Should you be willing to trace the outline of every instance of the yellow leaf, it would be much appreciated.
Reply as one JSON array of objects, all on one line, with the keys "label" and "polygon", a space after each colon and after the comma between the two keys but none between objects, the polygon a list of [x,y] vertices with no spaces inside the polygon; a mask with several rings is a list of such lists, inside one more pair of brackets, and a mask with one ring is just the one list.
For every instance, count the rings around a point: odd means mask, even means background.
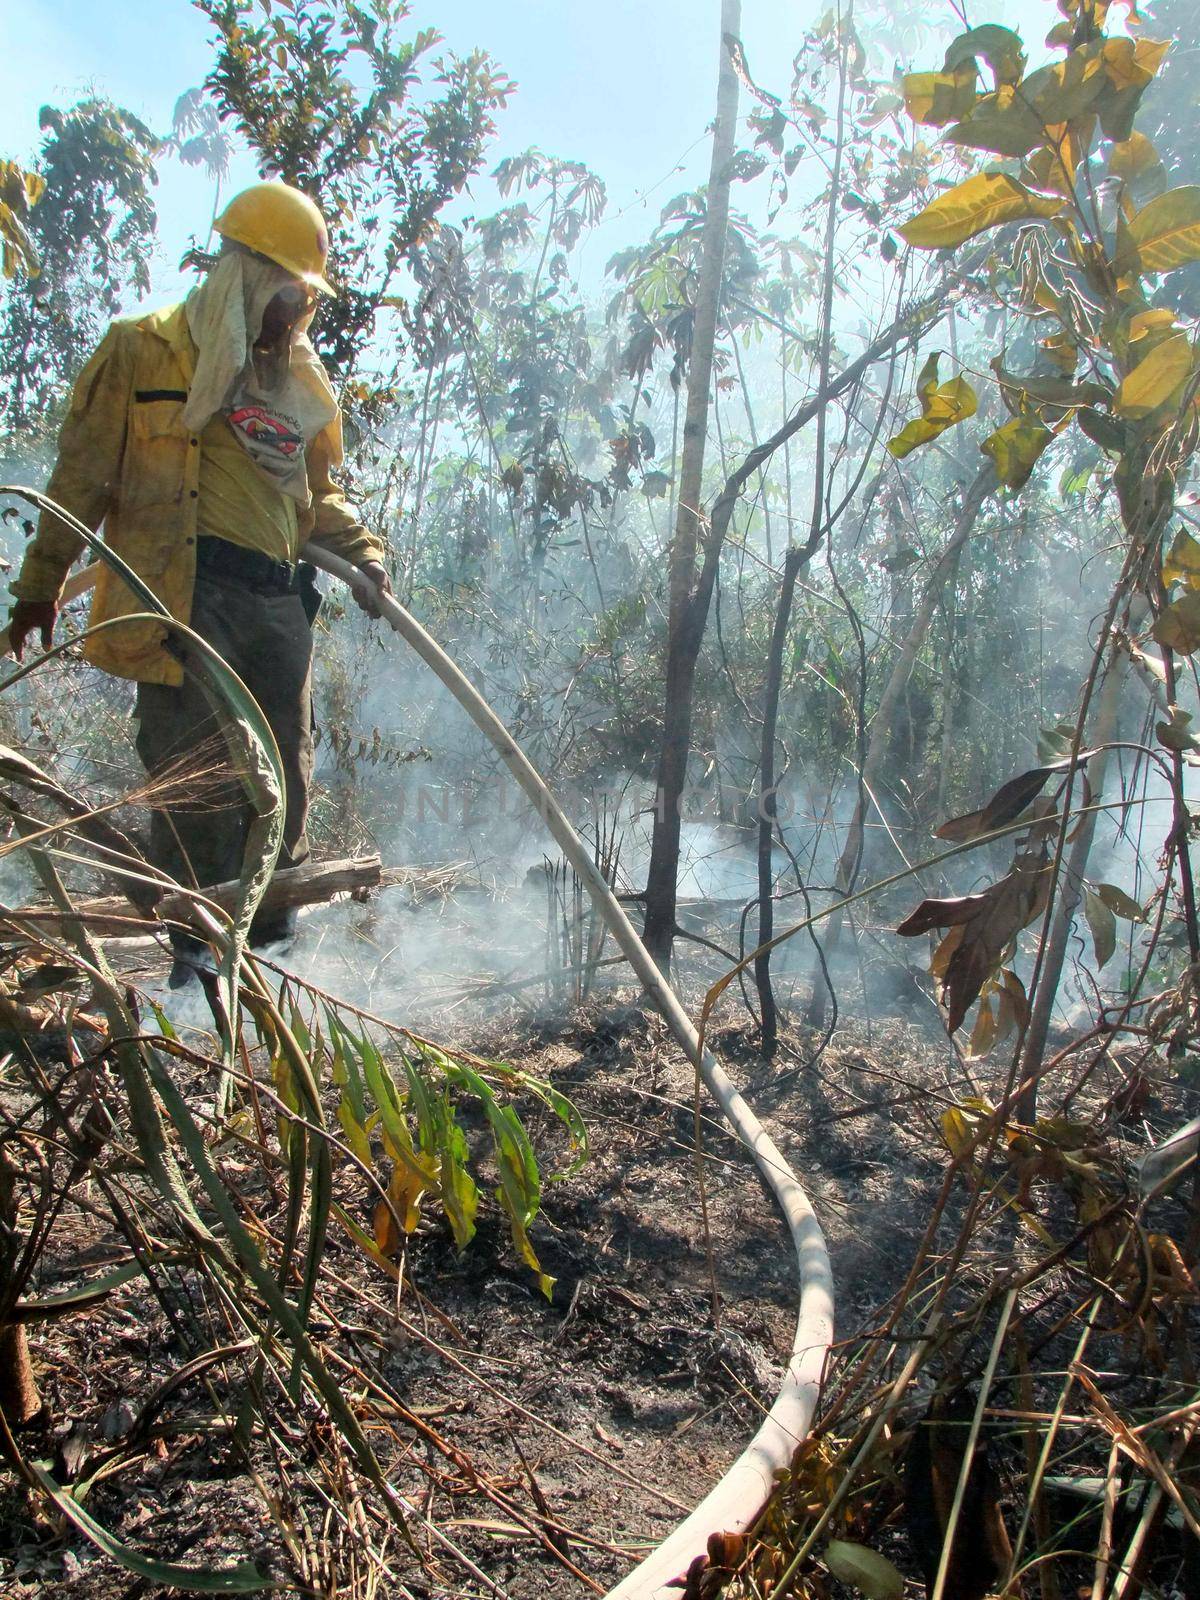
[{"label": "yellow leaf", "polygon": [[[1135,61],[1139,67],[1153,75],[1157,73],[1158,68],[1172,46],[1173,40],[1154,40],[1140,37],[1135,44]],[[1131,15],[1137,11],[1135,3],[1131,8]]]},{"label": "yellow leaf", "polygon": [[968,380],[961,374],[937,388],[930,401],[930,411],[934,420],[945,420],[952,423],[961,421],[976,413],[978,403],[976,394]]},{"label": "yellow leaf", "polygon": [[1038,459],[1055,436],[1035,415],[1021,415],[1011,419],[981,444],[980,449],[993,460],[999,482],[1011,489],[1018,489],[1027,481]]},{"label": "yellow leaf", "polygon": [[934,201],[923,212],[898,229],[905,241],[916,248],[932,249],[954,247],[990,228],[1012,221],[1050,217],[1061,211],[1061,199],[1036,195],[1014,179],[1001,174],[981,174],[968,179]]},{"label": "yellow leaf", "polygon": [[1163,163],[1153,143],[1144,134],[1135,131],[1128,139],[1114,144],[1109,157],[1109,171],[1112,176],[1127,179],[1138,176]]},{"label": "yellow leaf", "polygon": [[355,1155],[367,1166],[371,1166],[372,1154],[369,1140],[366,1130],[356,1117],[353,1108],[347,1099],[343,1098],[337,1109],[337,1117],[350,1147]]},{"label": "yellow leaf", "polygon": [[1200,258],[1200,186],[1185,184],[1153,199],[1132,218],[1127,229],[1128,243],[1136,253],[1137,263],[1143,271],[1157,273],[1167,272]]},{"label": "yellow leaf", "polygon": [[936,353],[927,359],[918,382],[923,417],[911,421],[888,444],[888,449],[895,459],[902,459],[923,443],[930,441],[975,413],[978,405],[977,396],[968,381],[961,374],[941,385],[937,383],[938,357]]},{"label": "yellow leaf", "polygon": [[1132,345],[1155,331],[1173,328],[1175,324],[1175,314],[1164,308],[1157,308],[1138,313],[1130,318],[1128,332],[1128,343]]},{"label": "yellow leaf", "polygon": [[1187,334],[1179,333],[1158,344],[1127,376],[1114,396],[1113,407],[1116,413],[1135,419],[1147,417],[1176,398],[1193,371],[1194,354]]},{"label": "yellow leaf", "polygon": [[1070,334],[1061,333],[1040,341],[1040,346],[1046,353],[1048,359],[1064,376],[1072,377],[1077,369],[1079,357],[1078,347]]},{"label": "yellow leaf", "polygon": [[997,1040],[999,1018],[998,1011],[993,1010],[991,999],[983,998],[980,1003],[976,1021],[971,1034],[967,1054],[969,1058],[976,1059],[987,1055]]},{"label": "yellow leaf", "polygon": [[1040,1221],[1014,1201],[1014,1207],[1019,1220],[1045,1247],[1053,1247],[1055,1241],[1048,1231]]},{"label": "yellow leaf", "polygon": [[381,1199],[376,1205],[373,1220],[373,1228],[376,1247],[384,1257],[389,1259],[398,1253],[402,1242],[401,1235],[397,1228],[391,1208]]},{"label": "yellow leaf", "polygon": [[972,60],[952,71],[904,74],[902,85],[906,112],[915,122],[927,125],[942,126],[965,115],[975,103],[977,75],[975,64]]},{"label": "yellow leaf", "polygon": [[1162,569],[1162,583],[1167,587],[1177,581],[1183,582],[1189,589],[1200,589],[1200,543],[1185,528],[1181,527],[1164,562]]},{"label": "yellow leaf", "polygon": [[1153,79],[1170,46],[1170,41],[1158,41],[1146,39],[1113,38],[1105,41],[1102,52],[1103,68],[1112,83],[1118,90],[1143,87]]},{"label": "yellow leaf", "polygon": [[[1200,645],[1200,592],[1190,590],[1164,608],[1152,628],[1153,637],[1159,644],[1183,654],[1192,654]],[[1177,749],[1183,746],[1170,746]]]},{"label": "yellow leaf", "polygon": [[396,1163],[387,1191],[387,1202],[381,1199],[376,1206],[373,1220],[376,1242],[384,1255],[393,1256],[399,1249],[400,1237],[396,1230],[396,1218],[399,1218],[405,1234],[411,1234],[420,1222],[420,1200],[426,1191],[435,1186],[438,1178],[438,1163],[419,1153],[411,1166],[404,1162]]},{"label": "yellow leaf", "polygon": [[1073,197],[1077,167],[1085,154],[1094,126],[1094,119],[1089,116],[1077,123],[1052,126],[1046,130],[1048,142],[1030,155],[1021,176],[1036,189],[1069,198]]},{"label": "yellow leaf", "polygon": [[961,924],[950,928],[932,955],[929,969],[932,976],[940,981],[944,981],[949,964],[955,952],[963,940],[965,929]]},{"label": "yellow leaf", "polygon": [[975,1145],[975,1133],[967,1119],[959,1108],[953,1107],[944,1113],[941,1119],[942,1134],[948,1149],[953,1156],[961,1158],[967,1156]]},{"label": "yellow leaf", "polygon": [[1001,976],[1005,998],[1014,1013],[1015,1022],[1024,1027],[1029,1021],[1030,1007],[1024,986],[1017,974],[1010,969],[1005,968],[1002,972]]},{"label": "yellow leaf", "polygon": [[933,440],[944,430],[926,419],[911,419],[899,433],[891,438],[887,444],[887,449],[894,459],[902,460],[920,446]]}]

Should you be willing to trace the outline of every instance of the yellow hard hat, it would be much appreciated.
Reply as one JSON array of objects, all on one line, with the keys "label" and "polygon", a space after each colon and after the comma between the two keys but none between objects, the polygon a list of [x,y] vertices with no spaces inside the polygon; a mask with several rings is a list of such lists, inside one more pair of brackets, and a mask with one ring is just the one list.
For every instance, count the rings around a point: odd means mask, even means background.
[{"label": "yellow hard hat", "polygon": [[232,199],[216,221],[215,228],[222,235],[270,259],[322,293],[332,296],[336,293],[324,276],[328,252],[328,231],[317,204],[301,191],[281,181],[265,181],[247,188]]}]

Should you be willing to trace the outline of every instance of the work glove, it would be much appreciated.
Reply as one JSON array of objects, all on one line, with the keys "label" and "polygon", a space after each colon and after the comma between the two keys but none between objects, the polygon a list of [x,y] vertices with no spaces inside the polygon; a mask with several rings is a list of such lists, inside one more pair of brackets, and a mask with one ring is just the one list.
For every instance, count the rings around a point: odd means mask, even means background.
[{"label": "work glove", "polygon": [[[392,591],[387,572],[381,562],[371,560],[359,564],[359,570],[384,594],[390,595]],[[358,604],[371,618],[378,618],[382,613],[371,595],[356,588],[352,591]]]},{"label": "work glove", "polygon": [[27,636],[40,629],[42,650],[47,650],[51,647],[53,631],[58,615],[58,606],[52,601],[35,601],[17,600],[13,607],[8,626],[9,648],[17,661],[21,661]]}]

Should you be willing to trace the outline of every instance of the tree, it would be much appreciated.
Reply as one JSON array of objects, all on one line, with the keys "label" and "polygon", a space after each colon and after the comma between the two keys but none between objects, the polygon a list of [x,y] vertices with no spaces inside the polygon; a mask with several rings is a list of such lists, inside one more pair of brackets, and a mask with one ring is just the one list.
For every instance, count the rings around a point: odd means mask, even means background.
[{"label": "tree", "polygon": [[[194,0],[216,29],[216,61],[205,81],[223,119],[236,127],[254,151],[263,175],[281,178],[312,195],[329,221],[332,269],[340,290],[336,302],[323,306],[313,339],[330,369],[347,378],[370,341],[380,306],[395,302],[395,276],[414,247],[427,236],[438,213],[479,168],[494,128],[493,113],[505,104],[513,86],[484,53],[433,58],[423,79],[421,65],[440,37],[431,28],[403,41],[398,32],[410,9],[404,0],[373,0],[369,6],[349,0],[300,0],[278,7],[265,0]],[[361,64],[368,70],[369,88],[360,91],[351,69]]]},{"label": "tree", "polygon": [[149,287],[150,254],[158,222],[152,193],[159,140],[135,116],[105,100],[91,98],[66,111],[44,106],[38,122],[44,133],[33,176],[39,199],[23,224],[39,263],[38,274],[11,285],[0,315],[0,376],[5,398],[4,428],[16,432],[52,420],[56,403],[109,322],[121,310],[127,293],[145,294]]},{"label": "tree", "polygon": [[39,265],[36,247],[28,229],[29,214],[44,190],[45,182],[38,174],[24,171],[16,162],[4,161],[0,163],[0,244],[2,251],[0,269],[4,278],[11,279],[22,273],[36,275]]},{"label": "tree", "polygon": [[[1157,36],[1171,39],[1171,48],[1154,82],[1148,88],[1139,122],[1140,130],[1151,140],[1162,159],[1164,182],[1193,183],[1200,172],[1195,135],[1196,84],[1200,68],[1200,14],[1190,0],[1152,0],[1145,12],[1145,26]],[[1200,314],[1200,265],[1192,264],[1176,272],[1171,288],[1181,307],[1194,316]]]},{"label": "tree", "polygon": [[644,938],[659,967],[669,969],[676,922],[676,900],[682,812],[690,747],[696,663],[703,631],[689,615],[694,605],[709,395],[728,222],[731,168],[736,138],[738,81],[729,47],[740,33],[740,0],[723,0],[721,16],[722,37],[716,114],[699,273],[696,284],[676,522],[669,556],[668,633],[663,735],[646,891]]},{"label": "tree", "polygon": [[[941,71],[906,77],[905,96],[914,121],[948,128],[947,143],[1020,162],[1020,175],[983,170],[947,189],[901,230],[914,249],[948,249],[1013,222],[1023,224],[1012,239],[1006,275],[1016,291],[1012,307],[1038,334],[1029,371],[1014,371],[1006,349],[991,363],[1008,417],[981,445],[1003,487],[1019,492],[1060,437],[1075,426],[1102,452],[1103,476],[1121,522],[1123,566],[1106,608],[1075,724],[1050,740],[1043,765],[1010,781],[983,809],[944,825],[942,836],[965,841],[1025,816],[1028,825],[1007,876],[971,898],[927,899],[900,926],[904,934],[946,929],[934,959],[953,1032],[980,998],[973,1040],[979,1050],[996,1041],[1001,1010],[1018,1035],[1013,1081],[1025,1080],[1020,1115],[1032,1120],[1050,1016],[1065,956],[1070,912],[1078,901],[1090,838],[1090,813],[1072,835],[1081,766],[1097,753],[1102,760],[1114,726],[1114,657],[1157,643],[1167,719],[1157,726],[1172,777],[1173,817],[1165,848],[1166,884],[1176,880],[1190,959],[1200,959],[1200,937],[1190,855],[1191,820],[1185,799],[1184,758],[1200,747],[1177,703],[1177,656],[1200,650],[1197,592],[1200,544],[1182,527],[1165,549],[1176,498],[1196,450],[1195,410],[1200,358],[1158,280],[1200,260],[1200,188],[1163,188],[1159,151],[1134,125],[1139,105],[1169,49],[1166,41],[1108,36],[1102,0],[1063,0],[1064,21],[1050,37],[1063,59],[1027,74],[1022,41],[1010,30],[993,25],[966,33],[950,47]],[[1112,955],[1116,916],[1141,916],[1125,895],[1095,892],[1088,903],[1098,967]],[[1041,922],[1029,999],[1010,963],[1022,928]],[[1083,747],[1094,693],[1104,683],[1093,728],[1098,750]],[[1116,226],[1112,228],[1096,197],[1103,187],[1114,195]],[[977,86],[985,66],[994,79],[991,91]],[[1144,607],[1152,622],[1148,635],[1137,617]],[[1057,812],[1041,798],[1053,790]]]}]

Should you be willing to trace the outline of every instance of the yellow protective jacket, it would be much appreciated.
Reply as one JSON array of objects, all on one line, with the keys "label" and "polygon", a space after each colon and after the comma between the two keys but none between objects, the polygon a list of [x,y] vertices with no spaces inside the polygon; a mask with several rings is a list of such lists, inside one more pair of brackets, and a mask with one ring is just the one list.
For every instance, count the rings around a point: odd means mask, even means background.
[{"label": "yellow protective jacket", "polygon": [[[47,494],[95,532],[103,521],[105,542],[140,575],[179,621],[189,622],[195,576],[200,441],[184,427],[183,410],[196,356],[183,304],[135,319],[116,321],[77,379]],[[365,529],[331,477],[343,459],[340,416],[325,428],[307,449],[307,468],[313,503],[300,514],[300,533],[354,563],[383,559],[382,544]],[[84,658],[112,674],[141,681],[174,685],[182,682],[181,667],[163,647],[166,631],[159,623],[133,622],[98,633],[84,643]],[[44,512],[11,592],[27,601],[56,601],[67,573],[83,550],[83,540],[56,516]],[[90,612],[92,624],[145,609],[110,569],[101,563]]]}]

